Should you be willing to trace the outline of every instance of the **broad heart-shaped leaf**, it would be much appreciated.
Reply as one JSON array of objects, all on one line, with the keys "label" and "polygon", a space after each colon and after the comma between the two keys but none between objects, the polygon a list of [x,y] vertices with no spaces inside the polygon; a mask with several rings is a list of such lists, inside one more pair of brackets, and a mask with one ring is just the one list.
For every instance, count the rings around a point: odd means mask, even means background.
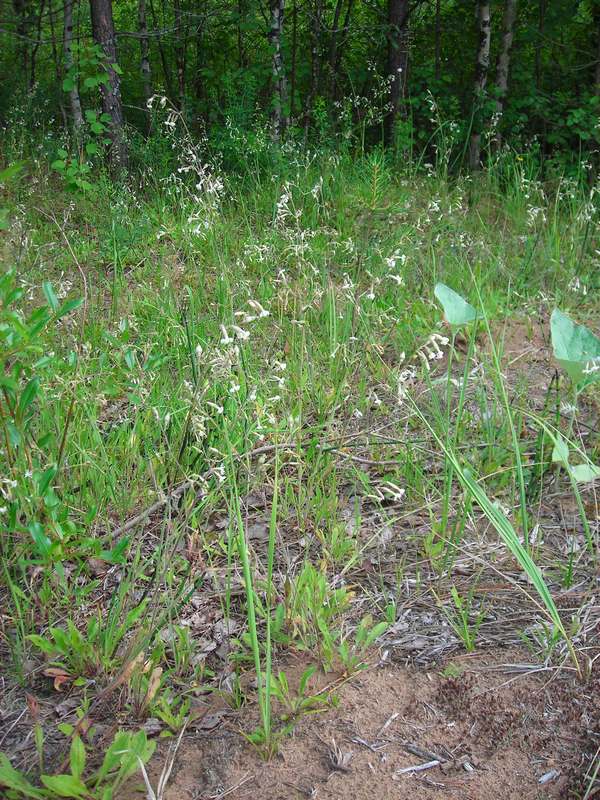
[{"label": "broad heart-shaped leaf", "polygon": [[571,466],[570,469],[572,475],[576,482],[581,483],[586,483],[594,480],[600,478],[600,468],[593,464],[581,464],[579,465]]},{"label": "broad heart-shaped leaf", "polygon": [[590,383],[600,379],[600,340],[585,326],[575,323],[558,309],[554,309],[551,318],[551,332],[554,356],[575,384]]},{"label": "broad heart-shaped leaf", "polygon": [[442,283],[438,283],[434,288],[434,293],[443,308],[446,321],[453,326],[460,326],[476,320],[478,316],[477,310],[461,296],[449,287]]}]

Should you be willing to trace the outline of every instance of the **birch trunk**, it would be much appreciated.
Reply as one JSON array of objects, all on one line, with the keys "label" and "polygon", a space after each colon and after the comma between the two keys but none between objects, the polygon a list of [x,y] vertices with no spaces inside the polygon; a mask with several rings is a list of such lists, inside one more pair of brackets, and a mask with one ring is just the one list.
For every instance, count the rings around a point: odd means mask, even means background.
[{"label": "birch trunk", "polygon": [[[72,47],[73,41],[73,10],[74,0],[64,0],[63,11],[64,18],[63,41],[63,56],[65,72],[68,74],[72,68],[74,63]],[[74,133],[77,139],[82,131],[84,121],[79,93],[77,78],[75,78],[73,86],[68,93]]]},{"label": "birch trunk", "polygon": [[490,12],[490,3],[486,0],[480,0],[477,4],[477,15],[479,34],[479,39],[475,73],[472,130],[470,139],[469,154],[469,166],[474,170],[479,169],[481,156],[481,108],[484,100],[489,68],[491,31]]},{"label": "birch trunk", "polygon": [[496,104],[494,125],[497,129],[495,135],[495,143],[498,148],[501,143],[501,133],[499,129],[508,87],[511,54],[513,43],[518,0],[505,0],[502,41],[496,69]]},{"label": "birch trunk", "polygon": [[149,52],[149,41],[147,20],[146,7],[146,0],[138,0],[138,22],[140,37],[140,69],[144,97],[146,105],[153,95]]},{"label": "birch trunk", "polygon": [[284,6],[285,0],[271,0],[271,25],[268,37],[272,50],[272,72],[273,90],[271,119],[272,129],[272,136],[275,141],[280,141],[287,124],[286,108],[287,104],[287,82],[284,68],[282,50],[282,41],[284,18]]}]

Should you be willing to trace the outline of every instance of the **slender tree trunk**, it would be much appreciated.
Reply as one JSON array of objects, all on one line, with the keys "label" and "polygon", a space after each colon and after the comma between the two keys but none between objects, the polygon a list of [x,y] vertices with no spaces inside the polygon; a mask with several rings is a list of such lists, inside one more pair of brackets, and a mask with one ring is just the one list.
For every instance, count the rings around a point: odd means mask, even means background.
[{"label": "slender tree trunk", "polygon": [[[36,57],[41,41],[41,32],[42,20],[44,15],[46,0],[41,0],[37,23],[36,41],[32,49],[30,63],[30,79],[29,84],[31,90],[35,83]],[[50,14],[53,12],[50,8]]]},{"label": "slender tree trunk", "polygon": [[545,27],[546,5],[546,0],[538,0],[538,35],[535,50],[535,65],[536,89],[539,91],[541,87],[542,79],[542,56],[543,40]]},{"label": "slender tree trunk", "polygon": [[285,0],[271,0],[271,25],[268,37],[272,50],[272,69],[273,91],[271,121],[272,119],[272,135],[275,142],[280,140],[287,125],[287,86],[282,53],[282,41],[284,18],[284,6]]},{"label": "slender tree trunk", "polygon": [[337,79],[336,70],[337,56],[338,38],[340,21],[344,0],[337,0],[335,7],[331,33],[330,38],[329,54],[328,58],[329,76],[329,97],[332,101],[336,94],[336,85]]},{"label": "slender tree trunk", "polygon": [[495,143],[498,148],[501,143],[501,133],[499,128],[504,108],[505,99],[507,94],[511,54],[513,43],[518,0],[505,0],[502,41],[497,63],[495,88],[496,92],[496,106],[494,123],[496,127]]},{"label": "slender tree trunk", "polygon": [[112,0],[90,0],[93,39],[100,46],[106,55],[105,67],[108,75],[108,83],[101,85],[102,102],[103,112],[110,116],[109,133],[112,144],[110,153],[111,161],[114,166],[125,166],[127,162],[127,152],[124,129],[124,121],[121,98],[119,76],[114,67],[117,61],[116,41],[112,9]]},{"label": "slender tree trunk", "polygon": [[28,73],[28,52],[27,27],[26,0],[13,0],[13,7],[17,22],[16,27],[16,31],[18,39],[17,47],[18,59],[21,63],[22,75],[26,82]]},{"label": "slender tree trunk", "polygon": [[[74,0],[64,0],[63,7],[63,17],[64,21],[63,36],[63,56],[65,73],[68,74],[71,70],[74,64],[72,47],[73,41],[73,12]],[[74,133],[78,139],[84,123],[78,85],[77,75],[75,76],[72,88],[68,93]]]},{"label": "slender tree trunk", "polygon": [[[151,68],[149,54],[149,41],[147,20],[146,7],[146,0],[138,0],[138,24],[140,36],[140,69],[144,99],[146,106],[153,94]],[[149,127],[151,122],[151,117],[149,114],[148,121]]]},{"label": "slender tree trunk", "polygon": [[596,41],[596,61],[594,71],[594,93],[596,97],[600,98],[600,0],[596,0],[593,9],[593,18],[595,23]]},{"label": "slender tree trunk", "polygon": [[479,169],[481,154],[481,131],[482,127],[481,114],[481,108],[483,103],[488,76],[490,53],[491,27],[490,16],[490,5],[489,0],[478,0],[477,7],[477,15],[479,34],[479,39],[476,62],[475,74],[472,127],[469,150],[469,166],[474,170]]},{"label": "slender tree trunk", "polygon": [[[165,91],[171,101],[175,103],[175,93],[171,78],[171,75],[161,37],[158,35],[156,40],[162,67]],[[154,7],[153,0],[149,0],[153,24],[155,28],[159,28],[156,12]]]},{"label": "slender tree trunk", "polygon": [[180,110],[183,111],[185,106],[186,78],[187,27],[183,22],[182,12],[180,0],[175,0],[175,16],[176,40],[175,55],[177,74],[178,96],[178,105]]},{"label": "slender tree trunk", "polygon": [[297,0],[294,0],[292,15],[292,36],[291,59],[290,84],[290,116],[293,121],[295,114],[296,79],[297,51]]},{"label": "slender tree trunk", "polygon": [[247,66],[246,59],[246,54],[244,44],[243,30],[246,22],[247,12],[246,4],[244,0],[238,0],[237,15],[237,34],[238,56],[238,65],[241,70]]},{"label": "slender tree trunk", "polygon": [[435,21],[435,39],[434,72],[434,76],[437,82],[441,77],[441,0],[436,0]]},{"label": "slender tree trunk", "polygon": [[354,0],[348,0],[348,3],[342,28],[337,47],[336,60],[334,68],[334,73],[336,76],[336,80],[334,101],[339,97],[339,89],[340,83],[339,78],[341,70],[341,65],[344,48],[347,43],[350,24],[351,14],[353,8]]},{"label": "slender tree trunk", "polygon": [[310,19],[310,40],[311,60],[310,85],[306,103],[306,110],[304,119],[305,135],[305,140],[307,138],[314,104],[318,91],[319,81],[321,68],[320,60],[321,19],[322,21],[321,4],[322,0],[316,0],[313,7],[309,9]]},{"label": "slender tree trunk", "polygon": [[393,143],[396,119],[405,96],[407,85],[408,45],[409,0],[388,0],[388,33],[387,76],[389,83],[389,98],[388,103],[389,109],[384,122],[384,134],[385,142],[388,146]]},{"label": "slender tree trunk", "polygon": [[[63,65],[58,53],[53,5],[52,0],[50,0],[49,12],[49,19],[51,46],[55,75],[56,86],[61,86],[62,80]],[[65,130],[69,130],[69,122],[65,107],[62,101],[62,95],[59,95],[59,106]]]}]

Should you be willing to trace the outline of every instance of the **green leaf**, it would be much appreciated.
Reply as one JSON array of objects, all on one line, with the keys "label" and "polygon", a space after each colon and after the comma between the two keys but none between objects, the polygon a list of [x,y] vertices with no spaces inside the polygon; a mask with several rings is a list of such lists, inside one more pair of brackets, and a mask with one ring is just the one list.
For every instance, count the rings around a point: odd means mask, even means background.
[{"label": "green leaf", "polygon": [[44,281],[42,285],[43,291],[49,305],[53,312],[57,310],[59,306],[59,302],[53,289],[52,284],[48,281]]},{"label": "green leaf", "polygon": [[299,687],[299,694],[302,695],[305,693],[308,682],[313,675],[316,671],[316,666],[311,664],[304,672],[300,680]]},{"label": "green leaf", "polygon": [[59,319],[67,315],[72,311],[78,308],[82,304],[83,300],[82,298],[77,298],[72,300],[65,302],[56,313],[56,319]]},{"label": "green leaf", "polygon": [[551,319],[551,333],[554,355],[558,362],[571,378],[575,384],[586,384],[600,379],[600,340],[586,327],[576,323],[558,309],[554,309]]},{"label": "green leaf", "polygon": [[39,495],[42,496],[45,494],[48,488],[56,475],[57,471],[56,466],[52,466],[46,470],[42,473],[37,473],[36,478],[37,486]]},{"label": "green leaf", "polygon": [[442,283],[437,283],[434,289],[435,296],[442,306],[446,320],[451,326],[461,326],[477,319],[479,315],[474,307],[470,304],[460,295],[449,287]]},{"label": "green leaf", "polygon": [[571,466],[570,470],[572,475],[576,482],[581,483],[586,483],[594,480],[600,478],[600,468],[593,464],[581,464],[579,465]]},{"label": "green leaf", "polygon": [[4,787],[18,792],[26,797],[42,800],[46,796],[44,792],[35,788],[24,776],[13,767],[5,754],[0,753],[0,787]]},{"label": "green leaf", "polygon": [[51,541],[45,534],[42,525],[38,522],[33,522],[29,524],[28,529],[34,542],[38,555],[45,559],[49,557],[51,553],[52,545]]},{"label": "green leaf", "polygon": [[72,741],[70,752],[70,767],[72,775],[77,779],[81,779],[85,765],[86,759],[86,754],[84,746],[79,736],[75,736]]},{"label": "green leaf", "polygon": [[68,723],[59,723],[57,726],[58,730],[66,736],[71,736],[74,731],[74,726]]},{"label": "green leaf", "polygon": [[57,171],[62,171],[65,169],[66,163],[64,160],[58,159],[51,163],[51,168]]},{"label": "green leaf", "polygon": [[75,82],[72,78],[66,77],[63,81],[62,87],[64,92],[71,92],[75,87]]},{"label": "green leaf", "polygon": [[22,416],[35,399],[39,391],[40,386],[38,378],[33,378],[28,382],[23,391],[19,400],[18,410],[20,415]]},{"label": "green leaf", "polygon": [[89,796],[88,790],[84,783],[78,778],[72,775],[63,774],[54,776],[42,775],[41,779],[44,785],[53,792],[60,797],[73,798],[77,798]]},{"label": "green leaf", "polygon": [[57,653],[58,651],[55,645],[43,637],[39,635],[35,634],[27,635],[27,639],[30,641],[44,653],[51,656]]}]

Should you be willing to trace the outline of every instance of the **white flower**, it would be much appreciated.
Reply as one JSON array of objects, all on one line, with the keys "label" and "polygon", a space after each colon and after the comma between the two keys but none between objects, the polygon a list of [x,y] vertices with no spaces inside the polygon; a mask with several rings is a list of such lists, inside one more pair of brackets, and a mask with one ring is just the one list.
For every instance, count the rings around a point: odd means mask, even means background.
[{"label": "white flower", "polygon": [[246,340],[250,337],[250,333],[236,325],[232,325],[231,327],[235,334],[237,338],[242,340]]},{"label": "white flower", "polygon": [[265,309],[258,301],[253,300],[249,300],[248,303],[260,319],[261,318],[268,317],[271,313]]},{"label": "white flower", "polygon": [[234,340],[233,338],[229,336],[227,330],[224,325],[220,324],[220,328],[222,335],[220,342],[222,345],[226,345],[231,344]]},{"label": "white flower", "polygon": [[583,375],[590,375],[596,372],[600,371],[600,357],[596,357],[587,362],[585,366],[582,370]]}]

